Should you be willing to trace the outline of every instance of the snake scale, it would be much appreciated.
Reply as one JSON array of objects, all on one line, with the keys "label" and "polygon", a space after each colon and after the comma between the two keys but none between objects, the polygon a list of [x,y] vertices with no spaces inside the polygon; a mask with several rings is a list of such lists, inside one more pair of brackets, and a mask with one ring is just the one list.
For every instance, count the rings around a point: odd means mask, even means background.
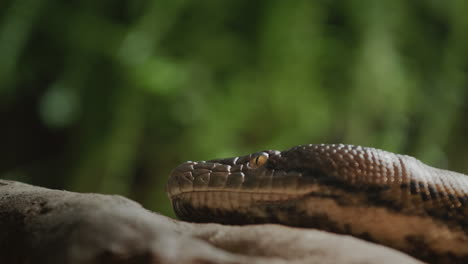
[{"label": "snake scale", "polygon": [[195,222],[216,222],[226,224],[278,223],[291,226],[316,228],[337,233],[348,234],[400,250],[427,262],[436,263],[468,263],[468,175],[431,167],[411,156],[396,154],[382,150],[358,146],[338,144],[311,144],[298,146],[284,151],[269,150],[239,157],[196,162],[188,161],[175,168],[172,172],[166,188],[176,214],[180,219]]}]

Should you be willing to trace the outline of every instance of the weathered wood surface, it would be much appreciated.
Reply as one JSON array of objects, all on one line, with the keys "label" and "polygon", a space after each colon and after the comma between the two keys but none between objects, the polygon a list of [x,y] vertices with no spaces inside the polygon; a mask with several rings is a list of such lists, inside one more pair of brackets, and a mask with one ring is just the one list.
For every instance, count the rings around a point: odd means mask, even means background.
[{"label": "weathered wood surface", "polygon": [[299,229],[276,225],[234,226],[226,226],[215,224],[195,224],[182,222],[148,211],[135,202],[120,196],[77,193],[47,189],[17,182],[0,180],[0,263],[39,263],[56,264],[121,263],[230,263],[263,263],[267,264],[294,263],[421,263],[397,251],[353,238],[310,229]]}]

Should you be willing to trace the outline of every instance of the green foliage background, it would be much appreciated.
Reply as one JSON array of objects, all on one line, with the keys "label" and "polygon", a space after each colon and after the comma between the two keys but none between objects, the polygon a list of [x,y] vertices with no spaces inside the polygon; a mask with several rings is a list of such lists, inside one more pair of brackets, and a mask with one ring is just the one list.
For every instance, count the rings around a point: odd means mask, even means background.
[{"label": "green foliage background", "polygon": [[325,142],[359,144],[413,155],[436,166],[468,173],[467,105],[468,93],[468,1],[445,1],[361,0],[339,1],[326,0],[262,1],[240,0],[208,1],[171,0],[135,1],[115,0],[109,1],[7,0],[0,3],[0,173],[2,177],[50,187],[86,192],[117,193],[137,200],[147,207],[171,215],[171,210],[164,191],[164,184],[171,169],[185,160],[199,160],[240,155],[265,149],[283,149],[299,144]]}]

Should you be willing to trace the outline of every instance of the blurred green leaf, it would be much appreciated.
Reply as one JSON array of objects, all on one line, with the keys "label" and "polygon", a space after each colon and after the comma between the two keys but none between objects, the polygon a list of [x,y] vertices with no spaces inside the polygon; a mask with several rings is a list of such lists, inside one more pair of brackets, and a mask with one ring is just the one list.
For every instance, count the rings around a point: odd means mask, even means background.
[{"label": "blurred green leaf", "polygon": [[177,164],[186,160],[202,160],[243,154],[266,149],[284,149],[298,144],[330,142],[365,145],[413,155],[433,165],[468,172],[468,147],[466,115],[468,111],[468,69],[466,1],[449,1],[442,4],[436,1],[289,1],[191,1],[187,0],[137,1],[84,1],[76,2],[8,0],[0,3],[0,135],[2,148],[0,171],[5,176],[38,184],[73,190],[123,194],[143,203],[147,207],[172,215],[164,189],[168,174]]}]

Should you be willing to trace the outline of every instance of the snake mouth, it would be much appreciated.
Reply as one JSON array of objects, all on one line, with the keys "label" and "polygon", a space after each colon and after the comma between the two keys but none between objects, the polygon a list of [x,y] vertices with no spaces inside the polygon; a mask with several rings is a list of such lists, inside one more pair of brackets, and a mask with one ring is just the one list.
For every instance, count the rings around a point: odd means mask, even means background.
[{"label": "snake mouth", "polygon": [[[321,172],[309,170],[301,171],[292,169],[288,170],[280,168],[277,160],[270,160],[271,165],[260,159],[265,156],[261,153],[260,156],[247,157],[203,162],[187,162],[180,165],[172,171],[167,186],[167,192],[177,217],[182,220],[198,222],[212,222],[212,218],[216,215],[216,221],[225,224],[237,224],[241,223],[248,224],[265,222],[276,223],[284,223],[284,217],[293,217],[291,212],[296,211],[296,205],[309,195],[328,193],[320,183],[316,181]],[[253,160],[257,166],[252,166],[245,160]],[[283,210],[284,214],[274,213]],[[272,167],[274,161],[276,166]]]},{"label": "snake mouth", "polygon": [[281,223],[280,219],[276,220],[277,212],[288,207],[287,211],[291,212],[295,211],[296,204],[301,198],[297,195],[273,194],[264,194],[252,192],[218,191],[195,192],[183,193],[170,198],[174,211],[179,219],[191,222],[202,222],[200,223],[214,222],[212,217],[216,217],[216,222],[224,224],[232,224],[236,225],[241,224],[270,223]]},{"label": "snake mouth", "polygon": [[[185,162],[174,169],[171,173],[166,189],[168,195],[172,203],[175,212],[179,219],[197,222],[212,222],[211,218],[216,215],[218,221],[226,224],[247,223],[257,223],[267,218],[263,216],[264,206],[271,206],[277,209],[289,203],[294,204],[303,195],[311,191],[312,184],[304,184],[303,174],[296,171],[275,170],[266,164],[262,166],[251,166],[249,161],[253,160],[257,165],[265,161],[257,158],[262,156],[252,155],[230,159],[196,162]],[[252,211],[251,215],[246,218],[245,211]],[[273,215],[268,222],[273,222]]]}]

